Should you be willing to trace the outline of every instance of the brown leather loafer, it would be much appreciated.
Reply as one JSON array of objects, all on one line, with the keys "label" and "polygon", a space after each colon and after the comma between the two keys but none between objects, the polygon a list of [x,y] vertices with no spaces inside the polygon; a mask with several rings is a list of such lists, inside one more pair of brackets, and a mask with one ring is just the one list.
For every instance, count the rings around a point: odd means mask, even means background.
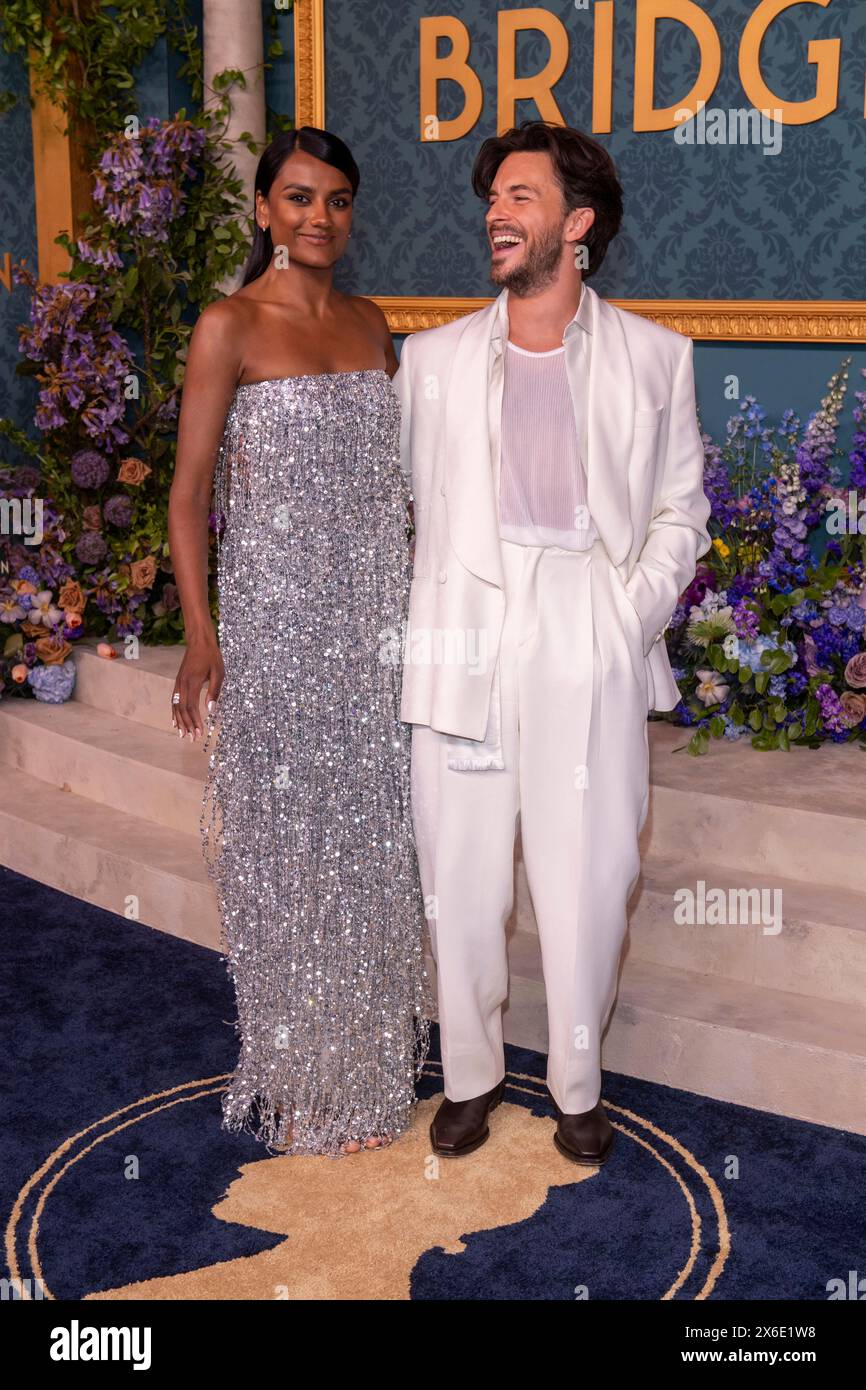
[{"label": "brown leather loafer", "polygon": [[558,1119],[554,1142],[558,1150],[569,1159],[584,1166],[599,1167],[606,1161],[612,1146],[614,1132],[600,1099],[592,1110],[578,1114],[567,1114],[561,1111],[554,1100]]},{"label": "brown leather loafer", "polygon": [[458,1102],[444,1098],[430,1126],[430,1135],[433,1151],[441,1156],[452,1157],[461,1156],[471,1153],[483,1144],[490,1135],[486,1117],[503,1099],[505,1083],[504,1077],[492,1090],[481,1096]]}]

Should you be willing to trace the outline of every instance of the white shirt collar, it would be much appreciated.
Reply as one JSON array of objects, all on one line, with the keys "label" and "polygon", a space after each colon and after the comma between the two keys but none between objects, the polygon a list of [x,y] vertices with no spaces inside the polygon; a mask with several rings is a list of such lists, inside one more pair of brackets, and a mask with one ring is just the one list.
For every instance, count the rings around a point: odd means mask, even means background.
[{"label": "white shirt collar", "polygon": [[[506,286],[497,298],[497,311],[494,317],[493,331],[491,337],[491,347],[497,354],[502,352],[502,343],[508,339],[508,318],[507,303],[509,292]],[[581,295],[577,311],[567,325],[563,333],[563,345],[569,336],[573,336],[578,327],[588,333],[592,332],[588,288],[583,280],[581,286]]]}]

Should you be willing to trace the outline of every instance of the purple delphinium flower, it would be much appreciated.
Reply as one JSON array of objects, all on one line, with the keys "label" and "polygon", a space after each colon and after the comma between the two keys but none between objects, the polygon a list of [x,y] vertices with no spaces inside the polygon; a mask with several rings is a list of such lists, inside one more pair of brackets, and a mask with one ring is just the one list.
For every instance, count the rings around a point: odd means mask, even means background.
[{"label": "purple delphinium flower", "polygon": [[703,489],[711,505],[711,516],[723,531],[730,526],[738,513],[738,500],[732,488],[730,475],[720,447],[714,443],[709,435],[703,433],[702,438],[704,445],[704,472]]},{"label": "purple delphinium flower", "polygon": [[[849,486],[859,490],[866,489],[866,391],[859,391],[854,393],[855,404],[852,408],[852,415],[858,427],[854,433],[849,457],[850,463]],[[866,369],[861,369],[862,373],[866,377]]]},{"label": "purple delphinium flower", "polygon": [[737,636],[751,640],[757,638],[759,631],[759,616],[754,610],[741,601],[732,606],[732,618]]},{"label": "purple delphinium flower", "polygon": [[738,574],[726,582],[726,590],[729,601],[733,604],[738,602],[744,598],[752,595],[760,586],[760,582],[756,577],[745,574]]}]

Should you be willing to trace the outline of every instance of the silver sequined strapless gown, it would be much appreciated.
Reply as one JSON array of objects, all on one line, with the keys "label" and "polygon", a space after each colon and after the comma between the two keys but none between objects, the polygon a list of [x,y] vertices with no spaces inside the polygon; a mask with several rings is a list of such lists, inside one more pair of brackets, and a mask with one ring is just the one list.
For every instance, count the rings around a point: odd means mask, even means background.
[{"label": "silver sequined strapless gown", "polygon": [[201,817],[204,857],[218,894],[224,958],[235,988],[240,1056],[231,1084],[222,1099],[224,1129],[246,1129],[271,1147],[284,1147],[289,1123],[294,1134],[286,1153],[337,1153],[344,1140],[405,1131],[429,1041],[430,994],[424,962],[424,907],[412,840],[409,792],[410,726],[399,721],[402,639],[411,569],[407,541],[409,491],[400,466],[398,398],[384,369],[265,380],[239,386],[228,412],[214,476],[214,512],[227,518],[218,546],[219,641],[226,674],[206,746],[212,745]]}]

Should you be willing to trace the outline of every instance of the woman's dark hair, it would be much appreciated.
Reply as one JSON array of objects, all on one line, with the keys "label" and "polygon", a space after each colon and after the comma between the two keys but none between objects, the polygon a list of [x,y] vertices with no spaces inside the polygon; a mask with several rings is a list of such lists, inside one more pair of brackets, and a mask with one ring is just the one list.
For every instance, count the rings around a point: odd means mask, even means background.
[{"label": "woman's dark hair", "polygon": [[510,153],[543,151],[550,154],[562,194],[565,212],[578,207],[591,207],[595,212],[595,221],[583,239],[588,251],[588,266],[583,271],[583,278],[589,278],[601,265],[608,246],[619,230],[623,211],[623,194],[613,161],[608,153],[596,140],[573,128],[540,121],[527,121],[483,142],[473,166],[472,185],[474,192],[486,202],[499,165]]},{"label": "woman's dark hair", "polygon": [[[269,144],[260,157],[255,176],[254,190],[267,197],[274,180],[286,159],[296,150],[309,154],[339,170],[348,180],[354,197],[360,181],[359,169],[347,145],[338,137],[324,130],[304,125],[298,129],[281,133]],[[255,199],[254,195],[254,233],[252,246],[244,271],[242,286],[259,277],[268,267],[274,254],[270,229],[262,229],[255,219]]]}]

